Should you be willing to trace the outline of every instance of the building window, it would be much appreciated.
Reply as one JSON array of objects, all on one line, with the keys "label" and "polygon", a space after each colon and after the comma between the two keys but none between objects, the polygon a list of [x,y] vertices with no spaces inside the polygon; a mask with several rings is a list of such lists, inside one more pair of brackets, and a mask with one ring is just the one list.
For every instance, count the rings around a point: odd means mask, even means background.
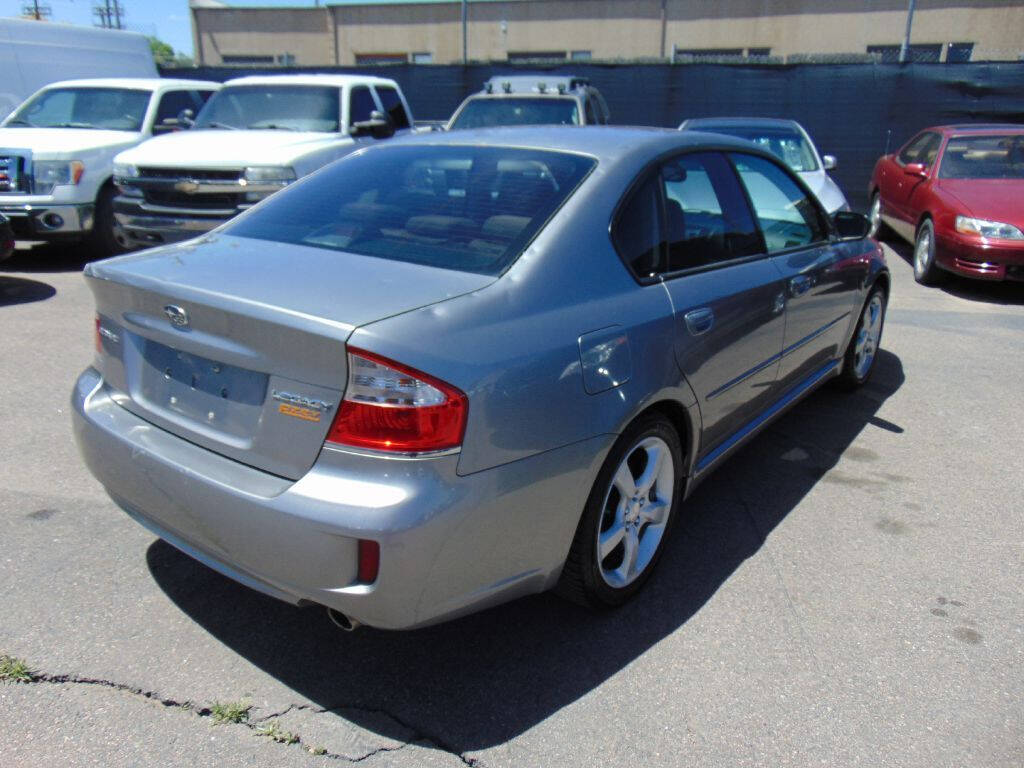
[{"label": "building window", "polygon": [[747,56],[750,58],[766,58],[771,56],[771,47],[752,47],[747,49]]},{"label": "building window", "polygon": [[357,65],[372,65],[383,64],[408,63],[408,54],[404,53],[356,53],[355,60]]},{"label": "building window", "polygon": [[566,55],[565,51],[537,51],[515,52],[510,51],[507,55],[508,61],[513,62],[556,60],[566,60]]},{"label": "building window", "polygon": [[690,57],[706,59],[738,57],[743,57],[744,49],[740,48],[709,48],[705,49],[676,49],[676,57]]},{"label": "building window", "polygon": [[274,56],[270,55],[248,55],[241,54],[237,55],[223,55],[221,58],[223,64],[236,65],[272,65],[275,63]]},{"label": "building window", "polygon": [[433,57],[431,52],[414,52],[412,55],[412,63],[417,64],[429,64],[433,63]]},{"label": "building window", "polygon": [[590,61],[592,58],[592,52],[589,50],[576,50],[570,52],[569,59],[576,61]]},{"label": "building window", "polygon": [[949,63],[961,63],[971,61],[974,43],[968,42],[951,42],[948,46],[946,60]]},{"label": "building window", "polygon": [[[942,44],[911,44],[909,47],[907,60],[913,62],[937,62],[941,61]],[[867,54],[880,54],[882,63],[894,63],[899,61],[901,45],[868,45]]]}]

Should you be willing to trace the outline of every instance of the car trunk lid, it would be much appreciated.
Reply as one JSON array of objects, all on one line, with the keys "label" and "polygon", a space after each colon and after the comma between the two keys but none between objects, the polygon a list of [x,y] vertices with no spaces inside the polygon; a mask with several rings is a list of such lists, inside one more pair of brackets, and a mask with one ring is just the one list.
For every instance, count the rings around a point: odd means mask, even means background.
[{"label": "car trunk lid", "polygon": [[345,342],[355,327],[482,288],[495,278],[301,246],[220,236],[201,242],[153,250],[88,265],[85,275],[97,301],[99,358],[105,382],[118,404],[165,430],[221,454],[278,475],[296,479],[305,473],[316,459],[341,398],[347,377]]}]

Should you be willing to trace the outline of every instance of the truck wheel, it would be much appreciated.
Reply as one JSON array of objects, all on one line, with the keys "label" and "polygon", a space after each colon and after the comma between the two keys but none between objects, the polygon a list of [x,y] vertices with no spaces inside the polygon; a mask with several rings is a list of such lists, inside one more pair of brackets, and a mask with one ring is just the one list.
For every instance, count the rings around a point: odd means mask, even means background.
[{"label": "truck wheel", "polygon": [[100,259],[121,254],[133,249],[130,242],[125,234],[116,221],[113,214],[113,201],[117,191],[111,186],[105,186],[100,192],[97,199],[95,209],[93,227],[88,243],[91,258]]}]

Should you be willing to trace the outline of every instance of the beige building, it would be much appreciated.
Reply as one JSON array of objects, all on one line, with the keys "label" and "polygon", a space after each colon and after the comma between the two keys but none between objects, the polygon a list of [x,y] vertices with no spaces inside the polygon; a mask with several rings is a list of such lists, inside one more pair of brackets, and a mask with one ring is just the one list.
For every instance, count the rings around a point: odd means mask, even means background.
[{"label": "beige building", "polygon": [[[818,56],[878,54],[885,60],[896,60],[907,21],[908,0],[470,0],[467,5],[467,56],[470,61],[668,59],[692,56],[767,57],[783,61]],[[210,0],[190,0],[196,62],[205,65],[351,65],[386,62],[449,63],[462,61],[462,8],[459,0],[347,1],[304,7],[253,8]],[[917,0],[912,30],[910,55],[918,61],[1018,60],[1024,52],[1024,0]]]}]

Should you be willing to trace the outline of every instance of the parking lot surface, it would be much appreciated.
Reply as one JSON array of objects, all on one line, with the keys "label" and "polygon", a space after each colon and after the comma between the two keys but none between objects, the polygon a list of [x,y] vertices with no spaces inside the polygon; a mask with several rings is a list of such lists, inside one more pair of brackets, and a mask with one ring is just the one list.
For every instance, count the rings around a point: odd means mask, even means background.
[{"label": "parking lot surface", "polygon": [[[320,609],[296,609],[238,586],[156,539],[117,509],[80,463],[71,435],[68,398],[75,377],[92,360],[93,308],[74,253],[51,248],[22,251],[0,267],[0,652],[26,660],[35,681],[0,685],[0,765],[95,765],[410,766],[1019,766],[1024,763],[1024,330],[1024,286],[951,282],[941,290],[914,284],[904,245],[887,251],[895,281],[878,366],[870,385],[852,395],[825,388],[788,413],[696,490],[652,580],[635,601],[615,612],[596,615],[543,594],[444,625],[409,633],[336,630]],[[215,724],[219,703],[251,708],[234,723]]]}]

